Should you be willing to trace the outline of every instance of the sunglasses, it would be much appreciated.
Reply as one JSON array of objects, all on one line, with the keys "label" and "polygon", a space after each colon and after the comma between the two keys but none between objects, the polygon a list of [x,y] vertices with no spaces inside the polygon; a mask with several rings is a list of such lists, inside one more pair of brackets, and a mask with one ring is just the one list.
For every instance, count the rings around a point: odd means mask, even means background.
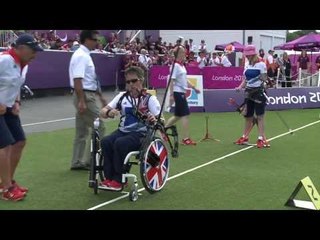
[{"label": "sunglasses", "polygon": [[132,83],[136,83],[139,79],[135,78],[137,79],[126,80],[127,85],[128,84]]},{"label": "sunglasses", "polygon": [[99,40],[96,38],[91,38],[89,39],[97,42]]}]

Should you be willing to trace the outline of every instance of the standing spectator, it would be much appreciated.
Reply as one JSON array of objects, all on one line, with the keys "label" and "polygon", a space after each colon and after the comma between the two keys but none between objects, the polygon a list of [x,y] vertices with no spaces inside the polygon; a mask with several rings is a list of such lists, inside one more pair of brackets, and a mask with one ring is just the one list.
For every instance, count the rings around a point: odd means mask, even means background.
[{"label": "standing spectator", "polygon": [[26,143],[26,138],[21,123],[19,115],[20,111],[20,89],[25,80],[28,69],[28,63],[35,58],[37,51],[43,51],[38,45],[38,43],[30,34],[24,34],[19,36],[13,48],[8,51],[1,54],[0,57],[0,180],[1,178],[0,192],[2,192],[2,199],[14,201],[23,200],[28,189],[18,185],[14,179],[15,171],[21,158],[22,152]]},{"label": "standing spectator", "polygon": [[301,77],[303,80],[303,85],[305,86],[309,85],[307,84],[308,78],[308,72],[310,68],[310,61],[308,56],[307,55],[305,50],[302,50],[301,54],[298,59],[297,62],[297,69],[301,68]]},{"label": "standing spectator", "polygon": [[315,64],[316,62],[317,71],[320,71],[320,54],[316,59]]},{"label": "standing spectator", "polygon": [[275,71],[275,66],[273,53],[275,52],[273,50],[269,50],[268,53],[267,59],[266,61],[267,71],[267,75],[272,82],[274,81]]},{"label": "standing spectator", "polygon": [[267,64],[266,61],[267,60],[263,57],[265,56],[264,49],[259,49],[259,60],[265,63],[266,64]]},{"label": "standing spectator", "polygon": [[173,125],[179,120],[181,119],[182,125],[182,144],[187,145],[197,145],[190,137],[189,128],[189,118],[190,112],[186,98],[186,92],[188,88],[194,89],[197,94],[201,92],[196,88],[188,81],[186,68],[184,67],[183,63],[185,60],[185,49],[181,46],[177,46],[173,51],[176,57],[176,63],[175,63],[172,75],[171,83],[169,87],[170,98],[171,102],[173,99],[175,103],[175,109],[174,116],[173,116],[167,120],[166,127],[167,128]]},{"label": "standing spectator", "polygon": [[283,77],[285,81],[282,82],[282,87],[291,87],[291,62],[289,58],[287,53],[285,52],[283,53],[282,62],[283,64],[281,70]]},{"label": "standing spectator", "polygon": [[[106,105],[106,101],[102,96],[99,82],[97,78],[93,61],[90,55],[90,51],[96,48],[98,40],[98,31],[94,30],[82,30],[80,34],[80,46],[73,54],[71,58],[69,67],[70,85],[73,90],[74,88],[73,97],[73,101],[76,111],[76,126],[73,150],[73,154],[71,164],[71,170],[88,170],[90,165],[90,153],[89,148],[86,148],[86,143],[89,138],[89,129],[93,127],[93,122],[99,115],[99,107],[96,100],[96,95],[99,95],[101,103],[104,107]],[[104,124],[100,121],[100,135],[103,136],[105,131]]]}]

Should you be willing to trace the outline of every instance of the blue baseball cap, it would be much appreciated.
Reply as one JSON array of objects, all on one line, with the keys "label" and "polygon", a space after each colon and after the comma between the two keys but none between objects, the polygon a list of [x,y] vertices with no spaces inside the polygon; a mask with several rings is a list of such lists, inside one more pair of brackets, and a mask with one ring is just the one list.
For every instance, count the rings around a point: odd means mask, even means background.
[{"label": "blue baseball cap", "polygon": [[36,51],[43,51],[43,48],[40,47],[37,42],[32,35],[28,34],[23,34],[19,36],[15,43],[16,46],[23,45],[29,46],[32,49]]}]

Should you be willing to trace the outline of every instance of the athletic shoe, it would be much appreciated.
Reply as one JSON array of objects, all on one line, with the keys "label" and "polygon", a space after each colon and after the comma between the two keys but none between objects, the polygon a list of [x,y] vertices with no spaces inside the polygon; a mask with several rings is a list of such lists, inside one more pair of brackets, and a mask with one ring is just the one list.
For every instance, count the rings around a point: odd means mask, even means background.
[{"label": "athletic shoe", "polygon": [[20,190],[21,192],[26,193],[27,193],[29,189],[25,187],[19,186],[15,180],[12,180],[12,185]]},{"label": "athletic shoe", "polygon": [[113,180],[107,184],[108,188],[111,190],[118,191],[122,190],[123,187],[122,184],[114,180]]},{"label": "athletic shoe", "polygon": [[264,147],[270,148],[270,145],[266,138],[262,141],[264,141]]},{"label": "athletic shoe", "polygon": [[240,137],[235,143],[234,141],[235,144],[240,145],[244,145],[248,144],[249,138],[247,137]]},{"label": "athletic shoe", "polygon": [[3,191],[2,195],[2,199],[5,200],[18,201],[24,199],[25,195],[26,194],[22,192],[17,188],[12,186],[8,189]]},{"label": "athletic shoe", "polygon": [[189,138],[185,138],[187,139],[183,139],[182,142],[183,145],[194,145],[198,144]]},{"label": "athletic shoe", "polygon": [[263,148],[265,144],[265,141],[261,139],[258,139],[256,143],[258,149],[259,148]]}]

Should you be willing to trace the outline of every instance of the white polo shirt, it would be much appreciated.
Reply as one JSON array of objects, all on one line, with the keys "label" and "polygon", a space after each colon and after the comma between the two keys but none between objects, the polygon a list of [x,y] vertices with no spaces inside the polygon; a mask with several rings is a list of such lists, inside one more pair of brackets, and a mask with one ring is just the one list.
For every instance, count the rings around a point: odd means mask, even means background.
[{"label": "white polo shirt", "polygon": [[4,104],[8,107],[12,107],[14,104],[17,97],[20,93],[21,87],[25,81],[27,70],[28,72],[28,65],[26,65],[21,69],[20,63],[14,59],[12,55],[11,56],[8,52],[4,52],[0,54],[0,104]]},{"label": "white polo shirt", "polygon": [[84,45],[80,45],[80,46],[73,54],[71,58],[69,66],[69,71],[70,85],[73,89],[74,87],[74,79],[77,78],[82,78],[82,82],[83,88],[85,90],[97,91],[97,84],[95,68],[93,61],[90,55],[90,50],[86,47]]},{"label": "white polo shirt", "polygon": [[[187,73],[186,69],[183,65],[179,63],[175,63],[174,68],[172,75],[173,83],[173,90],[174,92],[178,92],[185,93],[187,89],[188,85],[187,78]],[[171,72],[172,67],[171,65],[170,70]]]}]

